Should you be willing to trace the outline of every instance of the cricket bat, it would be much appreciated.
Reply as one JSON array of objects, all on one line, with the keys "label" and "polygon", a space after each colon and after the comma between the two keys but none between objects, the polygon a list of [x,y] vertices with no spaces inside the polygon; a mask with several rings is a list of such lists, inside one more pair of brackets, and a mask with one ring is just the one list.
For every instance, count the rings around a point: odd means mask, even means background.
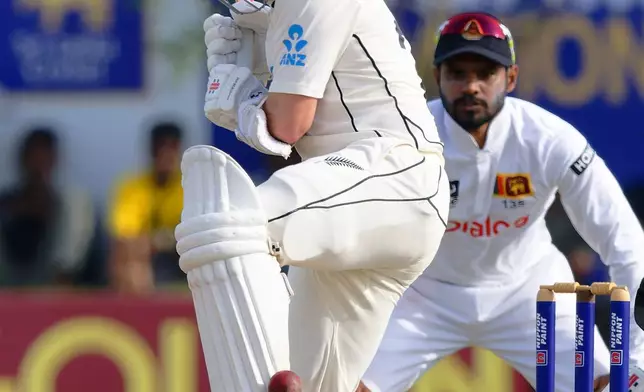
[{"label": "cricket bat", "polygon": [[254,36],[255,34],[253,30],[246,28],[240,28],[242,32],[241,47],[237,54],[237,66],[245,67],[253,71],[253,66]]}]

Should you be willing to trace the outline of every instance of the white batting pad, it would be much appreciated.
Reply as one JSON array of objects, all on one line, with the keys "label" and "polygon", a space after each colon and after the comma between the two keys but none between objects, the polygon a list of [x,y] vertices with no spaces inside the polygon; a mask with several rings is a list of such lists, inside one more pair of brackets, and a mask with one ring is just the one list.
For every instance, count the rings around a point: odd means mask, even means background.
[{"label": "white batting pad", "polygon": [[266,226],[267,220],[253,182],[244,171],[230,156],[212,146],[195,146],[185,152],[181,163],[184,204],[182,219],[175,232],[181,268],[187,275],[194,302],[199,330],[212,392],[266,392],[270,377],[277,371],[289,369],[288,314],[290,287],[275,258],[270,254]]}]

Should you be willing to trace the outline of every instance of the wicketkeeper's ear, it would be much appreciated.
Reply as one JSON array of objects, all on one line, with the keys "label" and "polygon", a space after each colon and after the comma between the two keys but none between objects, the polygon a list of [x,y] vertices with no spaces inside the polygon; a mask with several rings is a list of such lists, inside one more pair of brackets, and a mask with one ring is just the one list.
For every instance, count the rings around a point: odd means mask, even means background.
[{"label": "wicketkeeper's ear", "polygon": [[508,93],[512,93],[515,89],[517,84],[519,69],[518,65],[513,65],[509,67],[508,67],[506,72],[507,82],[506,92]]}]

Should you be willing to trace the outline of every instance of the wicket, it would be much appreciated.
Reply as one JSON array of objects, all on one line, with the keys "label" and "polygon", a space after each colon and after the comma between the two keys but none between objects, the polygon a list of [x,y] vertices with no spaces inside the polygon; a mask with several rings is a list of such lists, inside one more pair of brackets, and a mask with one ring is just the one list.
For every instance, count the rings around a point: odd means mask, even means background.
[{"label": "wicket", "polygon": [[600,282],[587,286],[576,283],[556,283],[552,285],[541,285],[537,295],[536,322],[536,392],[555,392],[555,336],[556,302],[555,293],[573,293],[577,296],[575,335],[575,392],[593,392],[594,372],[595,295],[610,295],[610,392],[628,392],[629,366],[630,299],[628,288],[612,283]]}]

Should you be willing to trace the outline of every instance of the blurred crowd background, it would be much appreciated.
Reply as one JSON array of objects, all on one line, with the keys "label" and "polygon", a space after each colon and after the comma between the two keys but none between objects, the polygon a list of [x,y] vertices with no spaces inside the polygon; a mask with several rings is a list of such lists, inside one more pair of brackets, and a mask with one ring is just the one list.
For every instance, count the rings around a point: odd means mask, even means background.
[{"label": "blurred crowd background", "polygon": [[[160,355],[154,335],[157,327],[138,327],[138,320],[156,305],[167,310],[181,301],[181,318],[191,320],[191,305],[184,275],[178,268],[173,231],[179,220],[182,203],[179,167],[181,152],[191,145],[210,143],[225,149],[241,162],[258,184],[283,165],[298,162],[265,157],[235,140],[233,133],[212,126],[203,116],[203,99],[207,76],[201,26],[204,18],[221,7],[205,0],[5,0],[0,2],[0,352],[11,339],[9,320],[30,323],[35,314],[52,314],[11,346],[15,360],[0,361],[0,392],[77,391],[71,386],[48,389],[32,380],[27,388],[13,377],[26,372],[24,355],[43,332],[69,318],[93,316],[120,321],[149,341],[153,357]],[[431,76],[434,33],[441,22],[457,11],[484,10],[501,17],[513,32],[521,71],[516,96],[534,101],[572,123],[587,137],[614,172],[640,219],[644,221],[644,131],[641,127],[644,92],[644,0],[394,0],[388,1],[416,54],[418,67],[430,99],[438,95]],[[566,255],[580,283],[609,279],[598,255],[578,236],[559,202],[549,212],[548,221],[555,243]],[[482,370],[472,369],[472,353],[467,351],[448,365],[447,372],[465,372],[474,380],[500,392],[525,390],[520,382],[504,380],[485,352]],[[443,384],[430,376],[418,385],[417,392],[474,390],[465,385]],[[206,391],[202,374],[188,387],[175,380],[181,392]],[[142,392],[167,390],[158,385],[142,387],[123,383],[118,390]],[[101,316],[101,307],[86,300],[106,301],[105,295],[113,295],[123,302],[108,302],[105,309],[117,309]],[[599,301],[598,325],[606,332],[606,303]],[[98,392],[116,390],[99,381],[92,389]],[[163,310],[158,309],[149,311],[150,318],[164,319]],[[80,364],[84,377],[96,371],[89,364]]]}]

